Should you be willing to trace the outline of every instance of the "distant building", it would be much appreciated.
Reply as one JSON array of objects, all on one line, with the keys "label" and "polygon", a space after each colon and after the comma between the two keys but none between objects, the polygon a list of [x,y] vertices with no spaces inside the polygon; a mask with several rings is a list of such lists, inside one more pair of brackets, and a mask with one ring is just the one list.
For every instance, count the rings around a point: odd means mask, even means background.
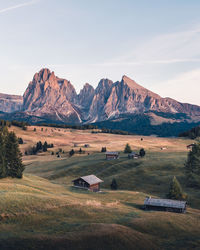
[{"label": "distant building", "polygon": [[107,152],[105,153],[106,155],[106,160],[110,160],[119,159],[119,153],[117,152]]},{"label": "distant building", "polygon": [[103,181],[94,175],[90,175],[86,176],[80,177],[79,178],[72,181],[75,187],[81,188],[93,191],[94,192],[99,192],[100,190],[100,183],[104,182]]},{"label": "distant building", "polygon": [[128,158],[131,159],[137,159],[141,156],[140,155],[134,152],[130,152],[132,153],[128,154]]},{"label": "distant building", "polygon": [[144,208],[150,210],[156,210],[163,211],[174,212],[185,213],[186,211],[186,201],[173,200],[167,199],[159,199],[148,197],[147,197],[144,202]]}]

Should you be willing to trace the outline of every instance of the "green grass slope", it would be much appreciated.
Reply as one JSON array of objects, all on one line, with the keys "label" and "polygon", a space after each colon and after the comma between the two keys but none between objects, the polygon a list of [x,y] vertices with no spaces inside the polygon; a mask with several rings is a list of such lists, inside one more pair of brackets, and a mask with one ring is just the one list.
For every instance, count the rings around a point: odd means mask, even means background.
[{"label": "green grass slope", "polygon": [[77,189],[70,186],[65,186],[53,183],[43,178],[30,175],[25,175],[23,179],[19,180],[7,178],[0,181],[0,249],[109,249],[197,249],[200,242],[199,236],[200,228],[199,218],[200,214],[199,210],[195,209],[189,208],[187,214],[180,214],[156,212],[148,212],[141,209],[146,193],[130,191],[110,191],[106,190],[100,193],[94,193]]},{"label": "green grass slope", "polygon": [[186,152],[167,152],[169,151],[151,152],[147,151],[145,158],[135,160],[133,159],[128,159],[127,155],[122,153],[120,155],[120,160],[105,161],[105,154],[99,153],[83,156],[74,156],[70,158],[62,159],[58,160],[54,158],[51,162],[46,162],[36,161],[28,165],[26,169],[26,173],[35,174],[48,179],[56,183],[67,185],[71,185],[71,181],[77,177],[92,174],[94,174],[103,179],[104,182],[101,187],[110,189],[110,183],[114,177],[117,181],[120,190],[130,190],[148,193],[151,195],[156,195],[165,198],[169,188],[169,184],[174,176],[176,176],[180,182],[185,192],[189,195],[188,200],[190,205],[195,208],[200,208],[200,200],[199,198],[200,192],[186,187],[185,185],[184,164],[186,160],[187,154]]}]

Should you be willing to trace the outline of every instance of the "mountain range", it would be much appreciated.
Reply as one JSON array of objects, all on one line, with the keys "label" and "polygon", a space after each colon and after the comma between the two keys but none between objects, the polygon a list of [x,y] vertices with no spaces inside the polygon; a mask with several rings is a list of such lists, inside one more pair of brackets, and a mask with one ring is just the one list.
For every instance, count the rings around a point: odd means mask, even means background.
[{"label": "mountain range", "polygon": [[8,119],[25,120],[32,123],[47,122],[75,124],[84,124],[93,123],[110,128],[121,129],[120,125],[129,124],[129,126],[123,129],[133,132],[132,129],[147,121],[149,128],[168,124],[172,127],[172,124],[179,125],[187,124],[187,129],[200,122],[200,106],[182,103],[170,98],[162,98],[157,94],[145,88],[138,84],[133,80],[126,76],[122,77],[121,81],[114,82],[108,79],[102,79],[95,90],[90,84],[86,83],[78,95],[75,89],[70,81],[58,77],[48,69],[44,68],[34,75],[33,79],[29,84],[23,96],[10,95],[0,94],[0,117]]}]

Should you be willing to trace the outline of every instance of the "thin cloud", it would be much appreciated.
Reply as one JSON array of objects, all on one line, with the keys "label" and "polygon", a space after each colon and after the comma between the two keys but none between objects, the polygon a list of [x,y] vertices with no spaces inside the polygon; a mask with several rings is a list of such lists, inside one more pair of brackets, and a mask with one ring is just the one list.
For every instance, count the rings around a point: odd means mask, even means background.
[{"label": "thin cloud", "polygon": [[182,63],[186,62],[191,63],[200,62],[199,42],[200,44],[200,30],[199,25],[195,27],[184,31],[175,32],[159,35],[148,41],[145,41],[133,50],[129,50],[129,53],[110,60],[107,64],[110,65],[135,65],[158,64],[167,64]]},{"label": "thin cloud", "polygon": [[40,0],[34,0],[29,2],[28,2],[12,6],[8,7],[9,8],[0,9],[0,13],[3,13],[16,9],[27,6],[32,5],[38,2]]}]

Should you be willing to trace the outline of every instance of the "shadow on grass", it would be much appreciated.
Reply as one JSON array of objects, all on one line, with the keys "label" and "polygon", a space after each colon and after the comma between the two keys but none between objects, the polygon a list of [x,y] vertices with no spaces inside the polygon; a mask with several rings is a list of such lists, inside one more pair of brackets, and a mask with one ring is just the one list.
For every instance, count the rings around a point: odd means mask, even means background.
[{"label": "shadow on grass", "polygon": [[143,205],[137,203],[133,203],[125,202],[126,203],[122,203],[127,206],[136,208],[137,209],[144,210]]}]

